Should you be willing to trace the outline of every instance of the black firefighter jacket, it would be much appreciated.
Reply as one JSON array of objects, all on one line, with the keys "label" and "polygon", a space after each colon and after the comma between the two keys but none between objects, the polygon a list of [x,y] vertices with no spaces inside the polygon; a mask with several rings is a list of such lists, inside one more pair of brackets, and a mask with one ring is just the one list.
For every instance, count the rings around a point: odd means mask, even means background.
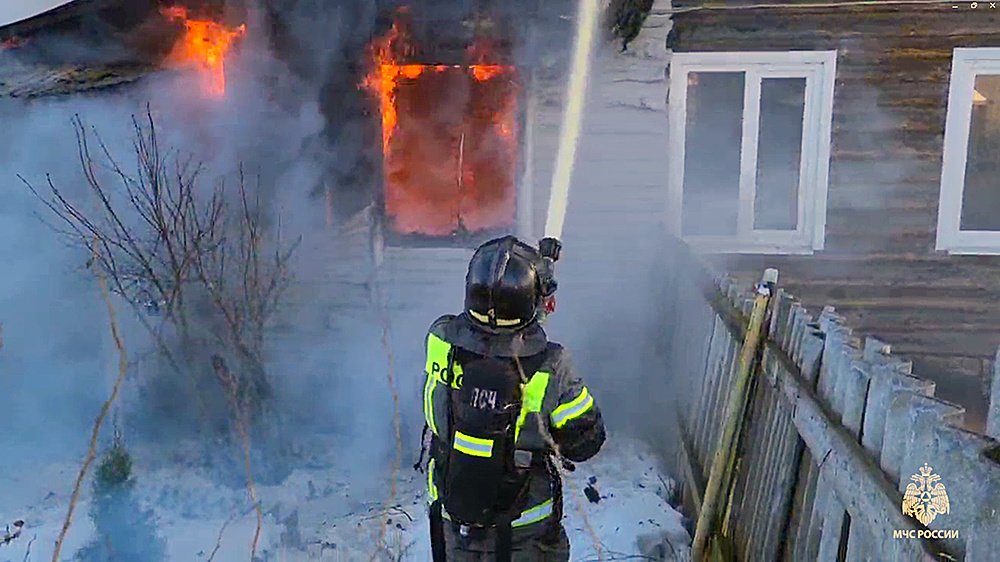
[{"label": "black firefighter jacket", "polygon": [[[563,457],[571,462],[582,462],[594,456],[604,443],[606,436],[601,414],[592,395],[574,369],[567,352],[559,345],[548,341],[545,332],[537,322],[516,333],[490,333],[476,325],[464,313],[458,316],[444,315],[432,324],[426,338],[425,386],[423,391],[425,421],[440,444],[449,439],[447,425],[447,376],[448,355],[454,346],[485,356],[518,358],[535,357],[535,364],[523,367],[534,372],[524,374],[530,378],[522,391],[522,400],[528,402],[535,400],[537,412],[528,414],[517,433],[516,447],[544,454],[552,451],[548,441],[554,441]],[[561,488],[558,475],[540,465],[532,467],[528,492],[519,511],[513,515],[514,540],[518,541],[551,529],[550,525],[538,524],[561,517],[561,498],[557,497]],[[443,481],[433,471],[433,458],[427,472],[429,501],[436,500]],[[539,419],[545,430],[539,431]]]}]

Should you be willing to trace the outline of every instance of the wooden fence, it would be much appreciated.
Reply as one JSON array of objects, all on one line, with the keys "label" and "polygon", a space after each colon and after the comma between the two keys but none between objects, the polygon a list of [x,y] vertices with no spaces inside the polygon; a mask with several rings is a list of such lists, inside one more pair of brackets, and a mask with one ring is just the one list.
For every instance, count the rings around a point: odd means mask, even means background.
[{"label": "wooden fence", "polygon": [[[731,486],[722,490],[728,501],[716,526],[735,559],[747,561],[829,561],[1000,560],[1000,442],[960,429],[964,408],[934,398],[935,384],[911,374],[911,363],[891,354],[889,346],[870,338],[859,341],[832,307],[813,314],[780,288],[772,298],[766,338],[754,370]],[[685,272],[670,283],[668,312],[676,329],[668,330],[668,368],[678,397],[680,438],[677,473],[684,475],[686,509],[697,518],[707,475],[719,437],[727,399],[747,325],[751,287],[739,287],[729,279],[713,277],[689,254],[685,265],[675,262],[676,270]],[[924,525],[901,509],[907,485],[920,486],[919,476],[925,463],[941,480],[929,482],[933,498],[943,497],[936,486],[943,483],[949,509]]]}]

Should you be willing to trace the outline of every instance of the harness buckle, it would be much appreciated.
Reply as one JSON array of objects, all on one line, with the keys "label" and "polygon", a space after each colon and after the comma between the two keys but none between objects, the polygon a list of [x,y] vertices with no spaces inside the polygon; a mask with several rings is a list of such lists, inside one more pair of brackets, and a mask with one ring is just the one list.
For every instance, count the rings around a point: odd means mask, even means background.
[{"label": "harness buckle", "polygon": [[519,449],[514,451],[514,462],[516,468],[523,469],[530,468],[533,458],[533,453],[527,450]]}]

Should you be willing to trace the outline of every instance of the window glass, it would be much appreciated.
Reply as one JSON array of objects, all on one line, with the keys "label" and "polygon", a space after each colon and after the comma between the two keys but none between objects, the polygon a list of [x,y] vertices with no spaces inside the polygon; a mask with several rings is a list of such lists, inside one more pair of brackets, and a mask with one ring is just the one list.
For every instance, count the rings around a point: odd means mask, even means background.
[{"label": "window glass", "polygon": [[682,217],[681,228],[683,235],[736,235],[739,200],[740,159],[743,117],[745,72],[690,72],[688,76]]},{"label": "window glass", "polygon": [[776,230],[795,230],[797,226],[800,170],[806,79],[800,78],[763,78],[761,84],[761,96],[757,151],[756,179],[753,229]]},{"label": "window glass", "polygon": [[978,75],[975,80],[964,183],[960,230],[1000,231],[1000,75]]}]

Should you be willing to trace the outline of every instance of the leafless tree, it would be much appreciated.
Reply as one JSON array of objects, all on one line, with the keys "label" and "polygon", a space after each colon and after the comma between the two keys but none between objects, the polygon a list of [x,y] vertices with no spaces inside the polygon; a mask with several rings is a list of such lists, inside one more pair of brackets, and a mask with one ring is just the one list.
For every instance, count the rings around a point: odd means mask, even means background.
[{"label": "leafless tree", "polygon": [[249,430],[249,421],[247,417],[250,399],[241,389],[240,381],[227,367],[224,359],[218,356],[212,356],[212,362],[214,371],[220,382],[227,391],[235,420],[236,429],[239,434],[243,448],[243,453],[246,484],[249,499],[254,508],[256,516],[256,526],[251,545],[251,560],[255,560],[257,548],[263,524],[263,512],[257,495],[253,472],[251,457],[251,442]]},{"label": "leafless tree", "polygon": [[264,411],[272,392],[265,365],[266,334],[281,308],[291,278],[289,262],[300,240],[282,241],[280,222],[271,221],[261,207],[259,178],[254,188],[249,187],[241,164],[235,186],[206,178],[206,169],[197,158],[160,146],[153,114],[147,106],[144,116],[132,118],[135,168],[121,166],[95,129],[87,128],[78,115],[73,120],[82,172],[92,201],[74,201],[48,178],[44,196],[29,182],[20,178],[57,218],[52,227],[92,255],[87,267],[98,268],[113,290],[128,303],[174,374],[188,377],[203,416],[208,415],[205,396],[218,389],[211,365],[211,356],[225,357],[243,377],[239,385],[247,394],[248,414],[254,421]]}]

